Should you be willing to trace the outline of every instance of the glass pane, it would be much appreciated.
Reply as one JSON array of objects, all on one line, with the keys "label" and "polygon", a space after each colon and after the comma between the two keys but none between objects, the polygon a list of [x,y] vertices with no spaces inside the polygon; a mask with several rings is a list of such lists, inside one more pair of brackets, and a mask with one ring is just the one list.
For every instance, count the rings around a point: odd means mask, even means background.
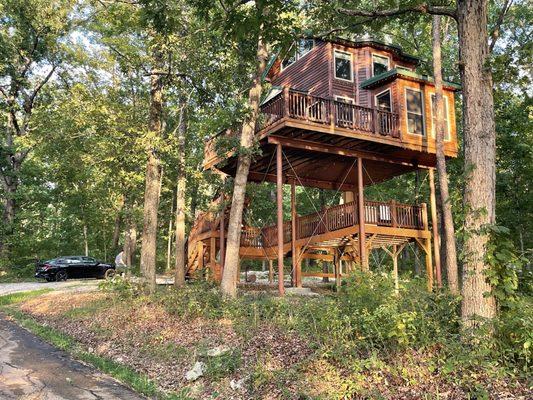
[{"label": "glass pane", "polygon": [[373,75],[375,76],[384,73],[388,71],[388,58],[374,55],[373,58]]},{"label": "glass pane", "polygon": [[407,110],[410,112],[422,115],[422,96],[421,92],[416,91],[407,89],[406,94]]},{"label": "glass pane", "polygon": [[392,108],[391,107],[391,100],[390,91],[381,94],[377,96],[376,97],[377,107],[380,109],[391,112]]},{"label": "glass pane", "polygon": [[298,48],[297,52],[298,58],[299,58],[311,51],[314,46],[314,40],[312,39],[303,39],[298,42]]},{"label": "glass pane", "polygon": [[335,77],[341,79],[350,80],[352,79],[351,68],[351,58],[349,54],[341,53],[335,53]]},{"label": "glass pane", "polygon": [[282,61],[282,69],[286,68],[287,67],[293,63],[295,62],[295,57],[294,53],[290,55]]},{"label": "glass pane", "polygon": [[413,113],[408,113],[407,118],[408,116],[408,129],[409,133],[422,135],[424,134],[423,127],[423,119],[421,115],[411,114]]}]

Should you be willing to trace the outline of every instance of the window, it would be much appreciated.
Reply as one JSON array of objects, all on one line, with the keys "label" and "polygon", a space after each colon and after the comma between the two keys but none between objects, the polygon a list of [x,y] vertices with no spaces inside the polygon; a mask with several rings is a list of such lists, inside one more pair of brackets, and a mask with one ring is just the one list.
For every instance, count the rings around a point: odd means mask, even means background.
[{"label": "window", "polygon": [[314,39],[300,39],[299,41],[292,45],[287,54],[286,58],[282,61],[281,66],[282,70],[293,64],[296,61],[303,57],[313,49],[315,45]]},{"label": "window", "polygon": [[389,59],[388,57],[375,54],[372,55],[373,63],[373,76],[375,76],[383,73],[388,71],[389,69]]},{"label": "window", "polygon": [[334,53],[334,60],[335,78],[348,81],[353,81],[352,66],[352,57],[351,53],[342,52],[335,50]]},{"label": "window", "polygon": [[[448,115],[449,117],[448,110],[449,110],[448,105],[448,98],[445,96],[443,96],[444,111],[445,131],[444,136],[444,140],[450,140],[450,133]],[[436,123],[437,125],[436,113],[435,94],[431,94],[432,112],[432,133],[435,138],[436,136]]]},{"label": "window", "polygon": [[354,100],[352,98],[341,96],[335,96],[335,100],[339,102],[342,102],[350,104],[354,104]]},{"label": "window", "polygon": [[385,111],[392,112],[392,108],[391,95],[390,89],[388,89],[383,92],[376,95],[375,98],[376,107],[381,110]]},{"label": "window", "polygon": [[407,129],[408,133],[420,135],[424,135],[423,107],[423,99],[421,91],[406,88],[405,92],[406,94],[407,125]]}]

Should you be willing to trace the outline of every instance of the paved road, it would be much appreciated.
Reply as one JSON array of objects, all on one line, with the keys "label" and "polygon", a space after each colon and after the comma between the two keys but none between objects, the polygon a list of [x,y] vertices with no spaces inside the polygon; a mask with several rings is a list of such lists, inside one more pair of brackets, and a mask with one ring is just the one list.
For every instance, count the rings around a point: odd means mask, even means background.
[{"label": "paved road", "polygon": [[34,400],[97,400],[101,399],[140,400],[144,398],[110,378],[92,368],[71,359],[67,353],[63,352],[44,342],[29,332],[7,320],[0,313],[0,399],[5,400],[17,399]]},{"label": "paved road", "polygon": [[0,283],[0,296],[18,292],[30,291],[49,288],[53,289],[84,290],[91,290],[97,287],[97,286],[100,281],[93,279],[89,279],[85,280],[70,280],[59,282],[47,282],[43,281],[8,283]]}]

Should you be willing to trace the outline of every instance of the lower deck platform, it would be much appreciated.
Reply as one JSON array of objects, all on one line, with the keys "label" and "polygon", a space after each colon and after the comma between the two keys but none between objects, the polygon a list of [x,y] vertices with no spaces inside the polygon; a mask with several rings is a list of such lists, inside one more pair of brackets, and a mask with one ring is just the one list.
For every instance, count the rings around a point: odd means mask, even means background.
[{"label": "lower deck platform", "polygon": [[[361,259],[361,250],[368,254],[375,249],[383,249],[393,258],[393,265],[397,265],[397,257],[407,243],[416,243],[426,255],[426,264],[428,276],[428,285],[432,285],[431,233],[428,229],[426,204],[411,205],[388,202],[364,201],[364,229],[361,229],[357,202],[353,201],[321,210],[315,213],[303,216],[296,216],[292,219],[283,223],[283,245],[278,247],[278,233],[277,224],[262,228],[246,226],[242,228],[239,253],[241,259],[268,261],[272,271],[274,260],[279,260],[280,249],[284,258],[290,258],[291,281],[294,286],[302,286],[302,277],[309,276],[339,278],[357,268],[368,269],[368,263]],[[188,252],[188,275],[207,272],[215,280],[220,280],[222,275],[226,232],[224,212],[216,216],[206,214],[204,218],[198,219],[196,227],[199,229],[190,236]],[[302,271],[302,262],[305,258],[334,263],[334,273]],[[359,241],[364,237],[363,244]]]}]

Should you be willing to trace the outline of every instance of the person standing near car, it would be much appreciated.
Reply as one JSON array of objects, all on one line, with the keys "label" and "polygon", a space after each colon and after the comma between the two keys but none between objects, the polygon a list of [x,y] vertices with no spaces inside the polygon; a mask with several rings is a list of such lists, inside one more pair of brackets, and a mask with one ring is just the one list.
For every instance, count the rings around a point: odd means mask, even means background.
[{"label": "person standing near car", "polygon": [[128,266],[125,264],[124,259],[124,252],[122,251],[116,256],[115,261],[115,266],[117,273],[127,275],[128,270]]}]

